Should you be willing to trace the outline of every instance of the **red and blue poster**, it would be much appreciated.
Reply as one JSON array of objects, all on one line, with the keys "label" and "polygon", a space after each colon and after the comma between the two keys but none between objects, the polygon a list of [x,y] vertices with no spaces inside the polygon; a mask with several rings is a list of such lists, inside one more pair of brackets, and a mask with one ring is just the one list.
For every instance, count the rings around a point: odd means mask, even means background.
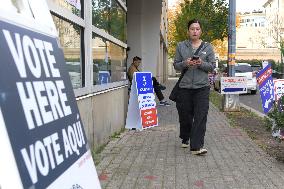
[{"label": "red and blue poster", "polygon": [[257,75],[257,81],[262,102],[262,107],[265,114],[266,114],[270,111],[273,106],[274,100],[274,88],[273,84],[272,71],[271,64],[268,64],[266,67],[259,71],[259,72]]},{"label": "red and blue poster", "polygon": [[126,128],[130,128],[128,129],[135,128],[141,130],[156,126],[158,125],[158,119],[155,98],[153,86],[152,75],[150,72],[135,72],[133,78],[128,109],[126,124]]}]

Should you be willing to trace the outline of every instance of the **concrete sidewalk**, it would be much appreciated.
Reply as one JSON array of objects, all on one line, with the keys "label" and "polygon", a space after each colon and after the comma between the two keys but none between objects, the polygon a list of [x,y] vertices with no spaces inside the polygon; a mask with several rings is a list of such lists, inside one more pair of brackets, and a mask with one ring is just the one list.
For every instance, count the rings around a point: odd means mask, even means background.
[{"label": "concrete sidewalk", "polygon": [[[260,149],[241,129],[231,127],[223,113],[210,104],[205,142],[205,146],[208,150],[207,156],[195,156],[190,154],[190,150],[181,148],[181,141],[178,136],[179,134],[179,128],[178,117],[175,104],[171,102],[172,106],[168,107],[164,107],[158,106],[159,122],[159,126],[154,128],[143,131],[127,131],[121,134],[119,138],[111,141],[100,154],[100,163],[96,166],[102,188],[107,189],[136,189],[134,188],[157,189],[163,188],[170,189],[227,189],[231,188],[238,189],[279,189],[284,188],[284,164],[276,161]],[[166,98],[177,80],[169,80],[165,92]]]}]

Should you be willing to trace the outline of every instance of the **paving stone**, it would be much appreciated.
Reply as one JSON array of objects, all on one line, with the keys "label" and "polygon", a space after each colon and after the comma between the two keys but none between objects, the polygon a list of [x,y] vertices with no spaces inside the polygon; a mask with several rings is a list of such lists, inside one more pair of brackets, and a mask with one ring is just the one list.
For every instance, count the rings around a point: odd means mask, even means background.
[{"label": "paving stone", "polygon": [[[178,117],[174,102],[170,107],[166,107],[158,106],[159,126],[142,131],[138,131],[128,130],[121,134],[119,138],[113,139],[98,156],[100,162],[96,167],[100,180],[102,189],[175,189],[251,189],[280,189],[284,188],[284,165],[269,156],[250,139],[245,132],[237,128],[231,127],[227,119],[224,114],[211,104],[209,108],[207,128],[205,139],[205,146],[208,150],[208,154],[202,157],[191,155],[190,150],[181,148],[180,146]],[[164,91],[166,98],[176,81],[170,80],[167,84],[167,89]]]}]

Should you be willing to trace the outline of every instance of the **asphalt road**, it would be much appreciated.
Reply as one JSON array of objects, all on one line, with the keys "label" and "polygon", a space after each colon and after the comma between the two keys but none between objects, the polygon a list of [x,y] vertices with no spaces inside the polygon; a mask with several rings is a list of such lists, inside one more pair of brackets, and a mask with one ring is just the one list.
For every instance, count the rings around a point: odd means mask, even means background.
[{"label": "asphalt road", "polygon": [[262,107],[261,100],[259,93],[259,92],[258,90],[257,94],[253,95],[249,94],[245,94],[239,95],[240,102],[262,113],[263,113]]}]

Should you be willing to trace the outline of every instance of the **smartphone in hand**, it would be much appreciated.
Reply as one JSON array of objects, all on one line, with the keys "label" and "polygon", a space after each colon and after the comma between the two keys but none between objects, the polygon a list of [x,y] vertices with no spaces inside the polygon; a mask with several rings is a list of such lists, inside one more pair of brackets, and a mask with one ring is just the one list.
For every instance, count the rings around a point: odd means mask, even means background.
[{"label": "smartphone in hand", "polygon": [[199,58],[200,57],[196,55],[192,55],[194,56],[190,59],[193,60],[198,60]]}]

